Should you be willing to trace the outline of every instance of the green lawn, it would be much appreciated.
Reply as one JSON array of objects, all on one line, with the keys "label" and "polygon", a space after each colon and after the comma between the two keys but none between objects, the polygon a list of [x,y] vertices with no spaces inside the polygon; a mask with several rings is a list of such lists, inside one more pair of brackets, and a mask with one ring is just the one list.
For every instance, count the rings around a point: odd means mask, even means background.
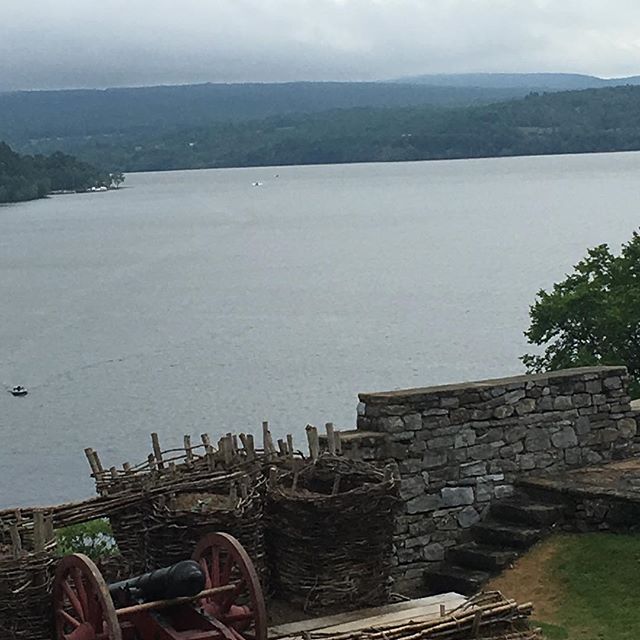
[{"label": "green lawn", "polygon": [[560,538],[557,551],[549,562],[548,569],[550,582],[557,595],[557,612],[554,620],[540,621],[548,640],[639,640],[640,633],[640,535],[619,535],[599,533],[564,536]]}]

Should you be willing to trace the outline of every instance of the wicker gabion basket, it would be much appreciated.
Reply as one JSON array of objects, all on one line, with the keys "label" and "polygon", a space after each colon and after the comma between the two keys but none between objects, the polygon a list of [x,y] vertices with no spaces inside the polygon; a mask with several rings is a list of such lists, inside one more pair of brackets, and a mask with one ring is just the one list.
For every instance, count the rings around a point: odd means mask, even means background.
[{"label": "wicker gabion basket", "polygon": [[5,640],[50,640],[52,635],[51,591],[56,562],[56,544],[50,519],[23,519],[17,511],[17,519],[0,521],[0,639]]},{"label": "wicker gabion basket", "polygon": [[382,604],[388,601],[391,587],[392,545],[395,506],[397,502],[397,483],[389,469],[383,471],[368,464],[326,454],[295,470],[273,472],[269,479],[267,507],[267,540],[274,587],[280,597],[315,612],[338,608],[345,609]]},{"label": "wicker gabion basket", "polygon": [[152,568],[166,566],[188,558],[202,536],[211,532],[228,532],[240,541],[251,558],[265,587],[267,574],[263,519],[264,483],[261,476],[234,473],[199,482],[196,486],[184,488],[154,497],[151,502],[151,509],[147,525],[147,565]]},{"label": "wicker gabion basket", "polygon": [[[202,444],[193,446],[189,436],[184,436],[184,448],[161,450],[157,434],[151,435],[153,451],[144,462],[132,466],[126,462],[121,469],[104,469],[97,453],[91,447],[85,450],[99,494],[114,500],[109,516],[113,534],[123,561],[131,572],[138,573],[172,563],[171,558],[183,559],[190,556],[201,533],[213,531],[216,527],[246,540],[247,548],[254,549],[256,565],[264,562],[261,494],[256,489],[262,478],[261,464],[253,444],[253,436],[240,435],[239,439],[229,433],[219,440],[217,449],[213,447],[207,434],[202,434]],[[237,504],[226,506],[219,502],[212,508],[223,488],[229,499],[232,483],[241,496]],[[241,516],[246,516],[246,524],[240,525]],[[237,482],[240,476],[246,479],[241,483]]]}]

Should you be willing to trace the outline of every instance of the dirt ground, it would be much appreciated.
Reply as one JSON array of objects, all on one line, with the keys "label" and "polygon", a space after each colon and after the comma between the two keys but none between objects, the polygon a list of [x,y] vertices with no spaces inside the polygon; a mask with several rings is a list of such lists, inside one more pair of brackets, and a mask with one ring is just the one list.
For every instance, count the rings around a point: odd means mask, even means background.
[{"label": "dirt ground", "polygon": [[554,537],[536,545],[525,555],[517,560],[512,567],[508,569],[502,574],[491,580],[486,586],[485,590],[497,590],[503,593],[506,597],[515,599],[518,603],[532,602],[534,606],[533,618],[550,622],[554,621],[561,595],[561,587],[553,583],[547,565],[559,550],[562,538]]}]

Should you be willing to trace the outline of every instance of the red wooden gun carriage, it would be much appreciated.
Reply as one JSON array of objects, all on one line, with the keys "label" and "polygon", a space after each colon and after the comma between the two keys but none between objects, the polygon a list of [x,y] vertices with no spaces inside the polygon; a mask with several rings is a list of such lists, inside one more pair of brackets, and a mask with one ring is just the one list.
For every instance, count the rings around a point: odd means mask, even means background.
[{"label": "red wooden gun carriage", "polygon": [[252,562],[244,549],[236,539],[225,533],[212,533],[200,540],[189,560],[108,586],[94,563],[84,555],[76,554],[65,557],[59,564],[54,581],[53,600],[56,640],[267,640],[266,610],[261,586]]}]

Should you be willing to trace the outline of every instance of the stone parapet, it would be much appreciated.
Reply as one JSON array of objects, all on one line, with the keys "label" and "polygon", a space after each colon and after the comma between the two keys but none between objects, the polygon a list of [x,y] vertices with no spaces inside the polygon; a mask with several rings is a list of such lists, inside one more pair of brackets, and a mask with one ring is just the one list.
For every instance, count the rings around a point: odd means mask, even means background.
[{"label": "stone parapet", "polygon": [[384,435],[374,454],[397,462],[401,477],[402,512],[397,521],[396,542],[397,578],[410,586],[420,580],[424,569],[443,560],[447,547],[457,544],[467,529],[482,518],[492,500],[511,496],[516,476],[533,471],[544,472],[595,464],[617,458],[629,457],[638,451],[636,414],[631,409],[627,387],[629,378],[625,367],[590,367],[540,374],[381,393],[359,394],[358,431]]}]

